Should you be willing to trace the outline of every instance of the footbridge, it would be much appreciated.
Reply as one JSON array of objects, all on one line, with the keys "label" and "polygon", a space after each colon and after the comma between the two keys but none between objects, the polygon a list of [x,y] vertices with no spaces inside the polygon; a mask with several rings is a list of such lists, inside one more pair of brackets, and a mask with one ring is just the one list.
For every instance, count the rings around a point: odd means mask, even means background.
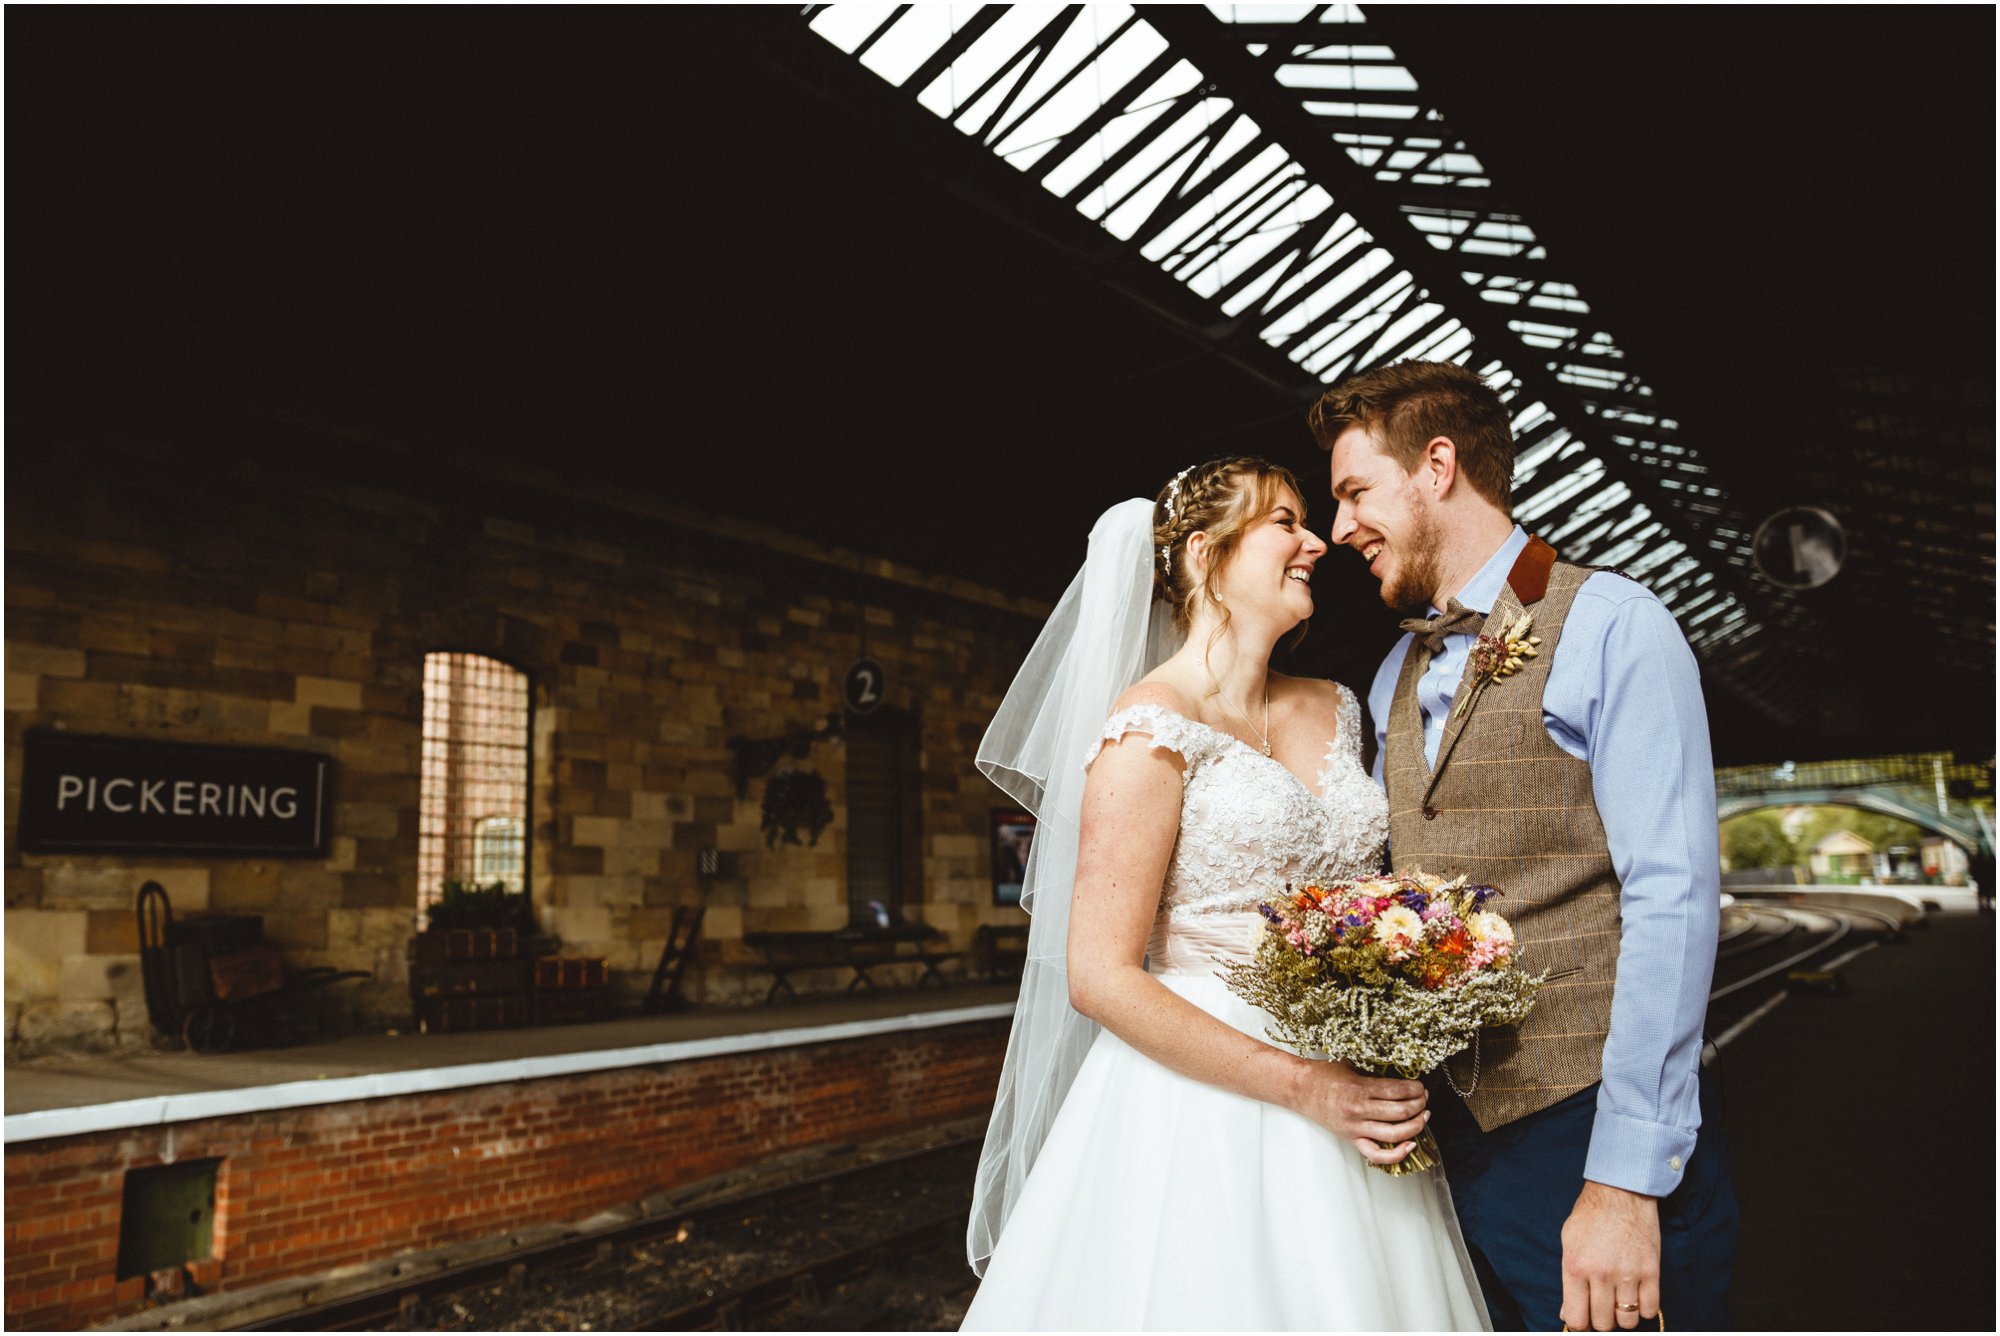
[{"label": "footbridge", "polygon": [[1716,771],[1718,818],[1724,820],[1766,807],[1800,805],[1833,805],[1853,807],[1894,817],[1946,837],[1964,848],[1975,861],[1994,859],[1993,827],[1978,798],[1990,803],[1993,793],[1993,761],[1962,763],[1949,753],[1925,753],[1853,760],[1729,768]]}]

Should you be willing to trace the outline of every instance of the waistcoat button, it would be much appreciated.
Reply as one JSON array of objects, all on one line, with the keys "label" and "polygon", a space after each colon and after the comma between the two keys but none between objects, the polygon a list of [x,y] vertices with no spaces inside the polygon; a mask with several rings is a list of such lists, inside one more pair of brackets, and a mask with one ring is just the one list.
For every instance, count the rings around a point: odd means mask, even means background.
[{"label": "waistcoat button", "polygon": [[1439,810],[1431,805],[1427,804],[1422,809],[1423,815],[1426,820],[1434,820],[1439,814]]}]

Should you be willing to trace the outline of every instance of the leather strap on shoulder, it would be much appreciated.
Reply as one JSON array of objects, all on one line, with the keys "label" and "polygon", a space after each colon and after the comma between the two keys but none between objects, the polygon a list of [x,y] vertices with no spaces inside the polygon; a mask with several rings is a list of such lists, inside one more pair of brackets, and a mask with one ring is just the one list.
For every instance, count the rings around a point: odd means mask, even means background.
[{"label": "leather strap on shoulder", "polygon": [[1538,537],[1530,536],[1527,545],[1518,556],[1507,577],[1507,583],[1523,607],[1530,607],[1541,600],[1546,594],[1551,572],[1557,560],[1557,554],[1554,548]]}]

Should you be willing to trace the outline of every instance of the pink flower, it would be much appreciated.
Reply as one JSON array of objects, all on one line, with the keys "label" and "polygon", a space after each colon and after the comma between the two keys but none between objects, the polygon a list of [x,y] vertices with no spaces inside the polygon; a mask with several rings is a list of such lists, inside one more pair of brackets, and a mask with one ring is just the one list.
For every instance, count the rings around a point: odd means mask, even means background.
[{"label": "pink flower", "polygon": [[1466,958],[1468,969],[1473,971],[1490,967],[1508,954],[1509,947],[1493,938],[1477,939],[1473,948]]}]

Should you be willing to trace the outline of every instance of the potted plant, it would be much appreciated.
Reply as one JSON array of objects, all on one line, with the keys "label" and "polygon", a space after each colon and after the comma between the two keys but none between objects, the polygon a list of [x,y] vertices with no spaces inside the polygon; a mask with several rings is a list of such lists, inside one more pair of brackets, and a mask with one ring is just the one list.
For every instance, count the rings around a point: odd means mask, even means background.
[{"label": "potted plant", "polygon": [[445,931],[467,929],[512,930],[524,937],[534,935],[535,925],[527,893],[509,890],[505,882],[496,881],[486,886],[463,880],[447,880],[442,884],[440,897],[428,910],[428,931]]}]

